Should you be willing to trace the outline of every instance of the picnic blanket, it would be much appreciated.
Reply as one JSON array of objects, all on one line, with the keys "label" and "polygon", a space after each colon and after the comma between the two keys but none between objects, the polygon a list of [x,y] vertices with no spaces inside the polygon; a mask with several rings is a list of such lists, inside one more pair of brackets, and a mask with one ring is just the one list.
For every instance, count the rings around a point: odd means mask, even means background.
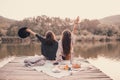
[{"label": "picnic blanket", "polygon": [[[59,73],[53,72],[53,70],[56,66],[57,65],[53,65],[53,61],[46,60],[44,65],[39,66],[39,65],[29,67],[32,69],[36,71],[45,73],[50,76],[57,78],[62,78],[60,77],[68,76],[80,71],[84,71],[92,68],[93,67],[90,63],[89,65],[89,62],[83,59],[79,59],[75,61],[81,65],[81,68],[77,69],[65,70],[60,70],[60,72]],[[66,64],[71,67],[73,65],[71,65],[69,60],[64,60],[66,61],[61,61],[63,62],[58,65],[65,64]]]},{"label": "picnic blanket", "polygon": [[41,66],[37,66],[31,67],[33,69],[39,72],[43,72],[49,75],[50,76],[56,77],[57,78],[61,78],[61,77],[70,75],[71,71],[65,70],[61,70],[60,73],[55,73],[52,71],[55,66],[54,67],[53,62],[49,61],[46,61],[45,65]]}]

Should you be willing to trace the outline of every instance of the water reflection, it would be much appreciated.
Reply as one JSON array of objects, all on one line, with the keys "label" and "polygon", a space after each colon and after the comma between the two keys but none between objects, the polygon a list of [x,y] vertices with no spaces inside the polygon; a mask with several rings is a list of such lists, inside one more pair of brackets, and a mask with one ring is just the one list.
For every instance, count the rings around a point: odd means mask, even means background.
[{"label": "water reflection", "polygon": [[76,56],[80,55],[82,57],[86,59],[93,58],[91,59],[96,59],[101,56],[107,58],[114,60],[118,60],[116,61],[120,60],[120,43],[118,42],[114,42],[104,43],[99,42],[95,43],[77,43],[77,45],[75,47],[75,52],[80,54],[76,54]]},{"label": "water reflection", "polygon": [[[120,43],[118,42],[103,43],[99,42],[93,43],[81,42],[77,42],[75,46],[75,56],[79,56],[79,55],[84,58],[87,59],[91,58],[94,59],[100,57],[98,56],[103,56],[103,57],[116,60],[120,60]],[[31,56],[36,54],[40,54],[40,44],[38,43],[25,44],[21,43],[23,44],[0,44],[0,59],[10,56]]]},{"label": "water reflection", "polygon": [[36,54],[40,54],[40,44],[38,43],[32,43],[30,44],[0,44],[0,59],[10,56],[31,56]]}]

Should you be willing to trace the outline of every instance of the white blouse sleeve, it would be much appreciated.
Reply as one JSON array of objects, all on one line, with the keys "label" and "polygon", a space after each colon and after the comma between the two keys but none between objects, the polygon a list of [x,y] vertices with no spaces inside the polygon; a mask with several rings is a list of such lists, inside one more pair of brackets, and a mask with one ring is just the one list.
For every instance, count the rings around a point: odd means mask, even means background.
[{"label": "white blouse sleeve", "polygon": [[72,33],[72,38],[71,43],[72,41],[71,46],[71,57],[73,60],[74,54],[74,47],[76,39],[76,35]]},{"label": "white blouse sleeve", "polygon": [[63,50],[62,46],[62,42],[63,41],[59,40],[58,45],[58,49],[56,55],[56,59],[57,61],[61,61],[62,59]]},{"label": "white blouse sleeve", "polygon": [[72,46],[74,46],[76,39],[76,35],[72,33],[71,38],[72,36]]}]

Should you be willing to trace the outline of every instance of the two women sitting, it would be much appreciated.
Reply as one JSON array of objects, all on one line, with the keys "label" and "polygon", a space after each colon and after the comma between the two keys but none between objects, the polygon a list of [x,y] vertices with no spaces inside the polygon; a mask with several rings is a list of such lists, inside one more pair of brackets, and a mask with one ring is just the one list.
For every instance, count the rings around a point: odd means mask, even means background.
[{"label": "two women sitting", "polygon": [[77,27],[76,29],[77,25],[78,27],[79,18],[78,16],[74,22],[74,25],[72,33],[71,31],[67,29],[63,31],[61,39],[58,41],[56,39],[55,35],[52,31],[48,31],[45,36],[45,37],[42,36],[34,32],[30,29],[26,29],[26,31],[33,35],[37,37],[41,43],[41,52],[44,57],[48,60],[57,60],[55,61],[67,60],[71,58],[72,57],[71,54],[73,54],[73,46],[75,42],[75,37],[74,35],[76,32]]}]

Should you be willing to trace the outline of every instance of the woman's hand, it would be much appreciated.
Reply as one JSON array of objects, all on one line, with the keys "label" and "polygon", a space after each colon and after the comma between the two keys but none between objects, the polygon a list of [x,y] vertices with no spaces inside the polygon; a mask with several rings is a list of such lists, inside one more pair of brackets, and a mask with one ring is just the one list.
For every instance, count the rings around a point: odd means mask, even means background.
[{"label": "woman's hand", "polygon": [[79,16],[75,19],[74,23],[73,32],[75,34],[77,29],[79,29],[77,27],[80,19]]},{"label": "woman's hand", "polygon": [[78,15],[76,19],[75,18],[74,24],[78,24],[80,19]]}]

